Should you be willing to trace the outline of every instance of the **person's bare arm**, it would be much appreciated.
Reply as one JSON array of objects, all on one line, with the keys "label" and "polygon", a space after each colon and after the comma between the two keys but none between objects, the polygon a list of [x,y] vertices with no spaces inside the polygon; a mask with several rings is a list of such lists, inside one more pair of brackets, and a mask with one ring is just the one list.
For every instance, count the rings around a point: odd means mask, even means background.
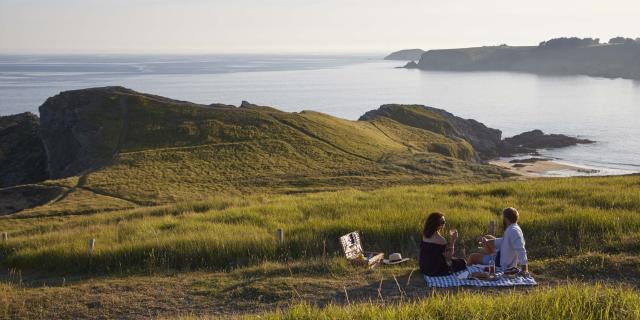
[{"label": "person's bare arm", "polygon": [[490,235],[480,237],[479,242],[481,246],[484,250],[486,255],[491,255],[495,253],[496,251],[496,238]]}]

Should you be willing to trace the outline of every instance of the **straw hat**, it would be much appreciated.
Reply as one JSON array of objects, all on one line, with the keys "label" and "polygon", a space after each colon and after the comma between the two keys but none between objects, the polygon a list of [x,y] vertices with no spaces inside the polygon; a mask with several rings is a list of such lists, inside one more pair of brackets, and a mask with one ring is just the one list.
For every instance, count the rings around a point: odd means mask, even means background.
[{"label": "straw hat", "polygon": [[389,259],[384,259],[383,262],[384,264],[388,264],[389,265],[402,263],[407,261],[411,259],[407,258],[402,258],[402,255],[399,253],[393,253],[389,255]]}]

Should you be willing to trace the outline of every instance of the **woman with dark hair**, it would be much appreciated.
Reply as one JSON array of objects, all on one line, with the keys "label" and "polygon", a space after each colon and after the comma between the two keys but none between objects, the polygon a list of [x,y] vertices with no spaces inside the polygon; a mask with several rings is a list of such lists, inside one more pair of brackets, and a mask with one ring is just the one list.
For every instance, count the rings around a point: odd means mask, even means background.
[{"label": "woman with dark hair", "polygon": [[434,212],[429,215],[424,226],[419,261],[420,269],[422,273],[428,276],[443,276],[466,269],[466,263],[464,259],[454,258],[455,247],[455,243],[458,237],[457,230],[453,229],[449,230],[449,242],[440,234],[446,224],[446,220],[443,214],[439,212]]}]

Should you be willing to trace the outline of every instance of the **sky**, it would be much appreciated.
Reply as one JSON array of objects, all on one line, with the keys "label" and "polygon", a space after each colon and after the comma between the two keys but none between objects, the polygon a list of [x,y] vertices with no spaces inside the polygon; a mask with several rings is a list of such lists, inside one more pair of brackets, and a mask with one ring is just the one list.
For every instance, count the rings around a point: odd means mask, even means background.
[{"label": "sky", "polygon": [[210,0],[0,0],[0,53],[347,53],[386,52],[408,48],[436,49],[500,44],[519,45],[533,45],[550,38],[565,36],[591,37],[605,39],[617,36],[640,37],[640,1],[636,0],[483,0]]}]

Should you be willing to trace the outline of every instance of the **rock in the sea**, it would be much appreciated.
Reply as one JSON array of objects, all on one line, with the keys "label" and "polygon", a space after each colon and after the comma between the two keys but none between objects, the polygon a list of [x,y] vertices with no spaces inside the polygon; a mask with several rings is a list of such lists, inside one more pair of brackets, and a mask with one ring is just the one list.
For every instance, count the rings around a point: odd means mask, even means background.
[{"label": "rock in the sea", "polygon": [[36,115],[29,113],[22,113],[22,114],[0,117],[0,188],[43,181],[47,178],[46,162],[47,160],[43,143],[40,138],[40,122]]},{"label": "rock in the sea", "polygon": [[539,158],[533,157],[535,158],[518,159],[510,160],[509,163],[514,164],[520,164],[533,163],[540,162],[549,161],[552,159],[544,158]]},{"label": "rock in the sea", "polygon": [[414,61],[411,61],[407,63],[403,68],[410,69],[416,69],[418,68],[418,64]]},{"label": "rock in the sea", "polygon": [[589,144],[595,142],[587,139],[581,139],[560,134],[546,134],[540,130],[533,130],[531,131],[522,133],[512,137],[504,139],[505,143],[511,146],[520,148],[537,149],[561,148],[580,144]]}]

